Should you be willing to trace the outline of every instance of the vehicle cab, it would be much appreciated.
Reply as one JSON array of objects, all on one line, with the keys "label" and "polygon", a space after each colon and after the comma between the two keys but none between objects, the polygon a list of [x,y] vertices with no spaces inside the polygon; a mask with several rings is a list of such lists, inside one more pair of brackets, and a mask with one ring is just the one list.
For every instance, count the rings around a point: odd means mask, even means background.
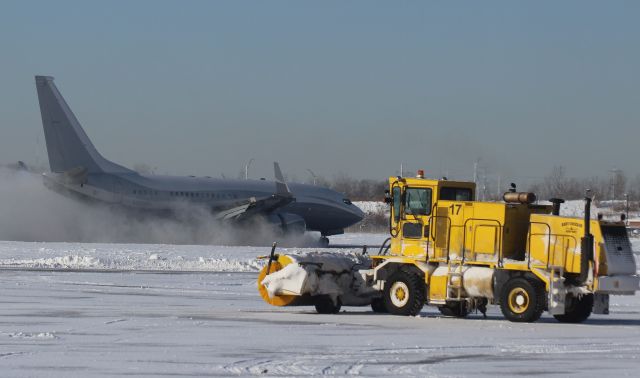
[{"label": "vehicle cab", "polygon": [[[388,256],[403,256],[416,258],[425,257],[427,253],[430,258],[444,257],[433,248],[440,245],[436,234],[442,233],[445,228],[449,228],[452,217],[463,215],[465,210],[465,202],[471,203],[475,198],[476,185],[472,182],[464,182],[445,180],[425,179],[421,170],[415,178],[395,177],[389,177],[389,193],[387,202],[391,203],[390,218],[390,224],[391,244]],[[439,238],[443,243],[447,243],[448,237]]]}]

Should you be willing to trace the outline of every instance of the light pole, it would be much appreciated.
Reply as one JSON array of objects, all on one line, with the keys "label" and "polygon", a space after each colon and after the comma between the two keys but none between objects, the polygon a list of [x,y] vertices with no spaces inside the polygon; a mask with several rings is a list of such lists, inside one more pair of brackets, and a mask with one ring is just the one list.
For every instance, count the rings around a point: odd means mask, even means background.
[{"label": "light pole", "polygon": [[311,174],[313,181],[313,185],[315,186],[317,181],[317,177],[314,172],[310,169],[307,168],[306,170]]},{"label": "light pole", "polygon": [[251,163],[255,160],[254,158],[250,158],[246,165],[245,166],[245,180],[248,180],[248,170]]},{"label": "light pole", "polygon": [[630,225],[629,224],[629,196],[626,192],[624,195],[625,199],[625,211],[626,217],[625,215],[626,226]]},{"label": "light pole", "polygon": [[612,198],[610,199],[615,200],[616,198],[616,187],[617,185],[616,180],[617,182],[619,176],[622,172],[622,170],[615,168],[608,171],[612,174],[611,179],[611,184]]}]

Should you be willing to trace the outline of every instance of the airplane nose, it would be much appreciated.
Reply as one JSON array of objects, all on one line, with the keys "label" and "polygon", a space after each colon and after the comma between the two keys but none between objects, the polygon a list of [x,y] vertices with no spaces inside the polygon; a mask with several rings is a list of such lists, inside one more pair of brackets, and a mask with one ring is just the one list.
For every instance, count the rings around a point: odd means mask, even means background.
[{"label": "airplane nose", "polygon": [[358,206],[350,205],[348,209],[347,208],[343,217],[344,220],[347,225],[346,227],[350,226],[359,222],[363,219],[365,215],[363,211],[360,208],[356,207]]}]

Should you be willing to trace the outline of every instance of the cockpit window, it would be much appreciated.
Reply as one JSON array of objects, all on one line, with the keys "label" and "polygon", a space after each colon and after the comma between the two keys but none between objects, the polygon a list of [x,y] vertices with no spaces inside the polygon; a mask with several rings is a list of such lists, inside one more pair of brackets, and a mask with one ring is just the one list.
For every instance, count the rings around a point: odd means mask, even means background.
[{"label": "cockpit window", "polygon": [[352,205],[352,201],[350,199],[346,198],[345,197],[342,201],[346,204],[348,205]]},{"label": "cockpit window", "polygon": [[405,192],[405,213],[413,215],[429,215],[431,211],[431,207],[432,191],[430,188],[407,188]]},{"label": "cockpit window", "polygon": [[460,188],[444,187],[440,189],[440,200],[463,201],[472,201],[472,194],[471,189],[467,188]]}]

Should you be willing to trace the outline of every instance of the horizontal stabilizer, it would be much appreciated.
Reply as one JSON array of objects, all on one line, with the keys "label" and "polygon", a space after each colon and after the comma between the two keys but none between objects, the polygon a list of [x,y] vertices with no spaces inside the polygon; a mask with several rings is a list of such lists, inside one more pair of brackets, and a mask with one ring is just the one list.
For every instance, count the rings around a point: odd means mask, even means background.
[{"label": "horizontal stabilizer", "polygon": [[274,162],[274,168],[276,187],[276,195],[284,197],[293,197],[292,193],[291,193],[282,173],[278,162]]}]

